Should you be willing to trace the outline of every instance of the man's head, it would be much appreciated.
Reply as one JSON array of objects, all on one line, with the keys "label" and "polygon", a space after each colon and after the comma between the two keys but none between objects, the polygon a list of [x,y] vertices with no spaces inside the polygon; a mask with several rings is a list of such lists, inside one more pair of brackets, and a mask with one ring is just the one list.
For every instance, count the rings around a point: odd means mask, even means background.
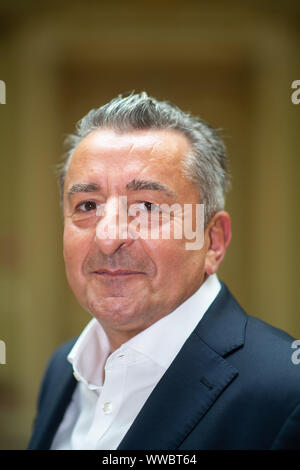
[{"label": "man's head", "polygon": [[[68,280],[80,304],[99,320],[111,337],[117,333],[124,338],[133,336],[173,310],[196,291],[208,275],[216,272],[223,258],[231,236],[229,215],[224,210],[224,198],[228,185],[228,178],[225,147],[215,131],[202,121],[188,115],[169,103],[161,102],[142,94],[118,97],[99,109],[90,111],[79,123],[76,136],[70,138],[71,147],[60,174],[60,180],[65,222],[64,227],[64,254]],[[113,217],[117,210],[120,196],[126,196],[129,206],[134,206],[145,212],[165,204],[177,204],[183,208],[185,204],[196,205],[203,202],[205,213],[205,233],[203,247],[199,250],[185,250],[185,238],[153,239],[112,237],[99,237],[99,225],[118,224],[120,219]],[[104,207],[104,212],[99,216],[99,207]]]}]

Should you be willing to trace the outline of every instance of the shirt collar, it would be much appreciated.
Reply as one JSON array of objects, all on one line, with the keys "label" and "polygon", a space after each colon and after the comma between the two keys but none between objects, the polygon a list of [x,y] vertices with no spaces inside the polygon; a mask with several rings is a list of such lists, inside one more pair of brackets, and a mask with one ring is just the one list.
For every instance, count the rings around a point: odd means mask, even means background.
[{"label": "shirt collar", "polygon": [[[131,349],[147,357],[165,369],[167,369],[179,351],[220,291],[221,285],[216,274],[208,277],[196,292],[169,314],[165,316],[123,344],[112,354],[114,355],[127,349]],[[79,337],[68,356],[68,361],[72,364],[75,378],[84,383],[91,389],[99,388],[102,384],[102,376],[106,361],[111,352],[108,338],[101,324],[94,317],[85,328]]]},{"label": "shirt collar", "polygon": [[104,330],[97,320],[93,318],[84,329],[71,350],[67,358],[73,367],[73,373],[76,379],[83,382],[92,389],[98,388],[102,383],[102,376],[106,360],[110,353],[110,346],[108,338]]}]

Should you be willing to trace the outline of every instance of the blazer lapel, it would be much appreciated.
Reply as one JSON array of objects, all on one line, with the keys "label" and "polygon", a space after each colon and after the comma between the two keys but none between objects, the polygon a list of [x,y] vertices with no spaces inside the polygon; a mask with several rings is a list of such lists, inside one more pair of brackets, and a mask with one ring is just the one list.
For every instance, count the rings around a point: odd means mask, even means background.
[{"label": "blazer lapel", "polygon": [[196,328],[187,340],[171,365],[153,391],[126,435],[120,444],[117,450],[150,449],[177,449],[188,434],[207,412],[224,390],[238,376],[238,371],[222,357],[227,355],[243,345],[246,317],[225,286],[224,284],[221,291]]}]

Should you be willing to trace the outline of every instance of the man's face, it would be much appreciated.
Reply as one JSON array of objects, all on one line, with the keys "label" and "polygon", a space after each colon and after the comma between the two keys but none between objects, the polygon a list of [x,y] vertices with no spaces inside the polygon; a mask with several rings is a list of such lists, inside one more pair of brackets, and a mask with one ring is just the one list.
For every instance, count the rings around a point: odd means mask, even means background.
[{"label": "man's face", "polygon": [[[125,331],[136,334],[172,311],[192,294],[203,283],[205,272],[204,264],[207,247],[200,250],[186,250],[186,239],[144,239],[98,237],[99,224],[111,225],[120,222],[114,215],[120,196],[126,196],[128,208],[132,203],[145,212],[155,205],[166,204],[199,204],[199,191],[183,173],[182,166],[183,159],[190,146],[188,140],[180,133],[170,130],[143,130],[122,134],[118,134],[108,128],[92,132],[79,144],[74,153],[65,179],[64,206],[65,223],[64,230],[64,256],[68,281],[80,305],[97,318],[106,330]],[[105,208],[103,215],[99,216],[99,206]]]}]

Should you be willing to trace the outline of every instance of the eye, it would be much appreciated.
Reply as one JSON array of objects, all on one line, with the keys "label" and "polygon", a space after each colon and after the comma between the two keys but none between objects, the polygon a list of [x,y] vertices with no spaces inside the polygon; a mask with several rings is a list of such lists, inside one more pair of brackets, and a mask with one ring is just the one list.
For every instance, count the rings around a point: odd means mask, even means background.
[{"label": "eye", "polygon": [[138,201],[128,206],[128,215],[131,216],[137,216],[137,215],[142,213],[147,214],[151,214],[160,210],[159,206],[156,204],[152,203],[148,201]]},{"label": "eye", "polygon": [[156,212],[160,210],[159,205],[146,201],[139,201],[137,204],[137,206],[142,208],[142,210],[146,210],[148,212]]},{"label": "eye", "polygon": [[76,208],[77,211],[86,212],[92,211],[97,209],[97,205],[96,202],[92,201],[86,201],[77,205]]},{"label": "eye", "polygon": [[147,211],[151,211],[152,208],[152,210],[154,209],[156,205],[152,203],[145,201],[143,201],[139,204],[142,204]]}]

